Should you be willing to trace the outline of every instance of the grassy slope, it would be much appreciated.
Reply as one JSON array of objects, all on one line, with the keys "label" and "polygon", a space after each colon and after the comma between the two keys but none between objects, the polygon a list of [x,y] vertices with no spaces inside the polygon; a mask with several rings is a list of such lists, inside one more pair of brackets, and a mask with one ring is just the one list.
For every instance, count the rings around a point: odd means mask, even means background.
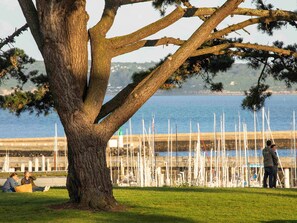
[{"label": "grassy slope", "polygon": [[112,223],[123,222],[135,223],[133,222],[182,222],[186,223],[199,222],[297,222],[297,213],[296,209],[297,199],[297,189],[282,189],[242,188],[219,189],[197,188],[147,188],[143,189],[137,188],[115,188],[114,193],[116,198],[119,202],[127,207],[127,211],[114,213],[106,213],[72,210],[53,210],[47,207],[50,205],[62,203],[67,201],[67,191],[64,189],[53,189],[45,193],[39,192],[31,194],[10,194],[0,193],[0,222],[73,222],[108,222]]}]

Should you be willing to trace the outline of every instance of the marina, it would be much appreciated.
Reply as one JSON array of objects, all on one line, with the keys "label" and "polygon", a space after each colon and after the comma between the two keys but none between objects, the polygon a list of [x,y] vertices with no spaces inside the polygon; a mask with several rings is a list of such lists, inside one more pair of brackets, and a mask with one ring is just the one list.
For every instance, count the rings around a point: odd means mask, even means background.
[{"label": "marina", "polygon": [[[234,132],[225,132],[225,116],[223,112],[218,121],[216,115],[213,116],[213,133],[201,133],[199,122],[195,126],[196,132],[190,121],[189,125],[189,133],[178,133],[176,126],[172,126],[168,118],[168,134],[155,134],[154,118],[150,121],[151,125],[147,129],[143,118],[142,123],[142,134],[132,135],[132,127],[131,120],[125,135],[121,128],[117,134],[110,139],[106,152],[107,163],[112,183],[119,186],[138,186],[143,187],[158,186],[179,186],[183,185],[192,186],[219,187],[262,187],[263,170],[261,150],[265,147],[266,140],[270,139],[279,146],[279,154],[286,154],[279,157],[278,180],[278,187],[296,187],[296,130],[294,124],[291,131],[281,131],[271,132],[270,123],[264,108],[262,114],[262,131],[257,131],[256,124],[254,126],[254,132],[247,132],[247,125],[238,118],[238,125],[234,126]],[[67,171],[67,142],[65,137],[58,137],[57,130],[57,125],[55,125],[55,134],[54,138],[0,139],[0,149],[2,156],[2,172],[9,172],[29,170],[34,172]],[[293,112],[293,123],[295,123],[295,112]]]}]

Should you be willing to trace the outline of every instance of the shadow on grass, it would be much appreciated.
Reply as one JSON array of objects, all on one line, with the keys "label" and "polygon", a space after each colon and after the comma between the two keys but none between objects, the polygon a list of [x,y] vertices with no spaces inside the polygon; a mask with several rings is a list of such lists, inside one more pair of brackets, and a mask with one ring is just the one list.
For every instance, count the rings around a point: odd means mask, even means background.
[{"label": "shadow on grass", "polygon": [[293,189],[273,188],[274,189],[267,188],[247,187],[242,188],[242,187],[225,188],[215,187],[198,187],[192,186],[194,187],[114,187],[114,189],[129,190],[133,190],[162,191],[184,192],[211,192],[215,193],[228,192],[234,192],[232,191],[240,192],[244,192],[248,190],[257,190],[276,191],[274,190],[281,191],[286,191],[297,192],[297,189]]},{"label": "shadow on grass", "polygon": [[[264,195],[272,197],[280,197],[285,198],[283,197],[293,198],[297,199],[297,190],[295,189],[288,189],[278,188],[274,189],[268,188],[240,188],[242,189],[234,190],[230,189],[230,191],[237,192],[237,193],[250,194],[260,195]],[[224,190],[224,194],[225,193],[228,191]],[[292,192],[294,193],[296,194],[292,194]],[[289,192],[290,194],[286,193]]]},{"label": "shadow on grass", "polygon": [[[175,192],[173,193],[180,192],[186,192],[207,193],[232,193],[253,194],[257,194],[261,195],[285,197],[297,198],[296,196],[297,194],[297,189],[285,189],[277,188],[279,189],[261,188],[213,188],[191,187],[152,187],[148,188],[132,187],[116,187],[113,189],[127,190],[131,191],[135,190],[142,191],[163,192]],[[295,192],[296,194],[285,194],[285,192]]]},{"label": "shadow on grass", "polygon": [[[94,212],[83,210],[72,210],[66,209],[64,210],[50,210],[45,212],[46,214],[35,216],[30,217],[30,222],[70,222],[82,222],[113,223],[150,223],[154,222],[159,223],[198,223],[203,221],[194,221],[185,217],[181,217],[171,216],[164,214],[145,213],[131,212],[129,210],[121,212]],[[14,213],[13,218],[9,218],[13,221],[11,222],[20,221],[24,222],[24,218]]]},{"label": "shadow on grass", "polygon": [[8,218],[10,222],[79,222],[126,223],[136,223],[140,222],[147,223],[151,222],[170,223],[189,223],[200,222],[187,219],[187,216],[171,216],[167,214],[158,213],[154,213],[154,208],[143,206],[136,206],[137,210],[129,206],[126,211],[116,212],[96,212],[74,209],[65,209],[55,210],[49,207],[53,205],[65,204],[69,200],[65,196],[61,196],[61,189],[56,189],[51,192],[47,193],[38,192],[33,194],[29,193],[0,193],[0,222],[7,222]]},{"label": "shadow on grass", "polygon": [[95,220],[98,222],[98,220],[102,220],[102,222],[117,223],[132,223],[137,222],[146,223],[150,223],[154,222],[159,223],[190,223],[203,222],[201,221],[186,219],[186,215],[184,218],[180,217],[172,216],[157,214],[150,214],[132,213],[128,211],[124,212],[118,213],[109,213],[103,218],[98,214],[100,216],[96,216]]},{"label": "shadow on grass", "polygon": [[270,221],[262,221],[260,222],[267,223],[297,223],[297,220],[274,220]]},{"label": "shadow on grass", "polygon": [[[124,200],[127,206],[127,210],[120,212],[98,212],[82,211],[74,209],[70,209],[52,210],[49,206],[57,204],[62,204],[68,201],[68,195],[65,188],[56,188],[46,193],[39,192],[31,194],[5,193],[0,193],[0,222],[6,220],[13,222],[67,222],[96,222],[123,223],[127,222],[132,223],[141,222],[146,223],[150,222],[171,223],[190,223],[199,222],[199,219],[194,221],[188,216],[181,214],[175,216],[169,212],[164,212],[164,214],[161,206],[156,206],[143,202]],[[296,194],[297,190],[291,189],[277,189],[247,188],[169,188],[165,187],[161,188],[121,188],[114,188],[113,189],[123,191],[139,192],[143,191],[154,192],[164,192],[164,196],[171,196],[170,192],[179,193],[184,193],[188,192],[199,193],[205,193],[222,194],[226,193],[249,194],[276,196],[284,197],[284,196],[296,198]],[[297,220],[276,220],[267,222],[277,222],[293,222],[297,223]]]}]

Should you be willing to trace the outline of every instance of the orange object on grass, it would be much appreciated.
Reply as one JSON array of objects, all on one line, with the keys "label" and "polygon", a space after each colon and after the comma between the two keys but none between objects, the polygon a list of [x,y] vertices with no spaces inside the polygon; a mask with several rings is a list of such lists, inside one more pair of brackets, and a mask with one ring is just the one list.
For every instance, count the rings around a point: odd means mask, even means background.
[{"label": "orange object on grass", "polygon": [[31,194],[32,190],[32,184],[26,184],[19,186],[15,187],[15,191],[18,192],[30,192]]}]

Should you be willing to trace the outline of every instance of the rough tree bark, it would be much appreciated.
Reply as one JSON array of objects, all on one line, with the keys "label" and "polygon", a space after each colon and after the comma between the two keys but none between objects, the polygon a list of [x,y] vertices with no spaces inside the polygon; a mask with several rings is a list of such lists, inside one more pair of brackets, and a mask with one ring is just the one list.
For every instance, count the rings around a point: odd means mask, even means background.
[{"label": "rough tree bark", "polygon": [[117,205],[112,193],[112,187],[108,169],[106,163],[105,151],[107,146],[108,138],[104,136],[104,129],[94,129],[94,122],[89,113],[84,110],[84,97],[87,80],[88,65],[87,48],[88,39],[87,22],[88,17],[85,11],[85,1],[60,1],[60,3],[45,0],[37,2],[37,8],[40,25],[40,32],[43,40],[42,53],[50,83],[50,89],[54,96],[55,100],[55,106],[65,130],[68,146],[68,165],[67,188],[69,193],[70,201],[82,208],[90,208],[96,210],[109,210],[115,208]]},{"label": "rough tree bark", "polygon": [[67,188],[69,193],[70,201],[75,204],[78,204],[78,207],[83,208],[90,208],[96,210],[110,210],[117,207],[117,203],[113,196],[109,170],[107,169],[105,151],[108,142],[101,136],[100,132],[95,131],[82,120],[80,122],[76,117],[76,123],[67,123],[68,158],[69,162],[67,181]]}]

